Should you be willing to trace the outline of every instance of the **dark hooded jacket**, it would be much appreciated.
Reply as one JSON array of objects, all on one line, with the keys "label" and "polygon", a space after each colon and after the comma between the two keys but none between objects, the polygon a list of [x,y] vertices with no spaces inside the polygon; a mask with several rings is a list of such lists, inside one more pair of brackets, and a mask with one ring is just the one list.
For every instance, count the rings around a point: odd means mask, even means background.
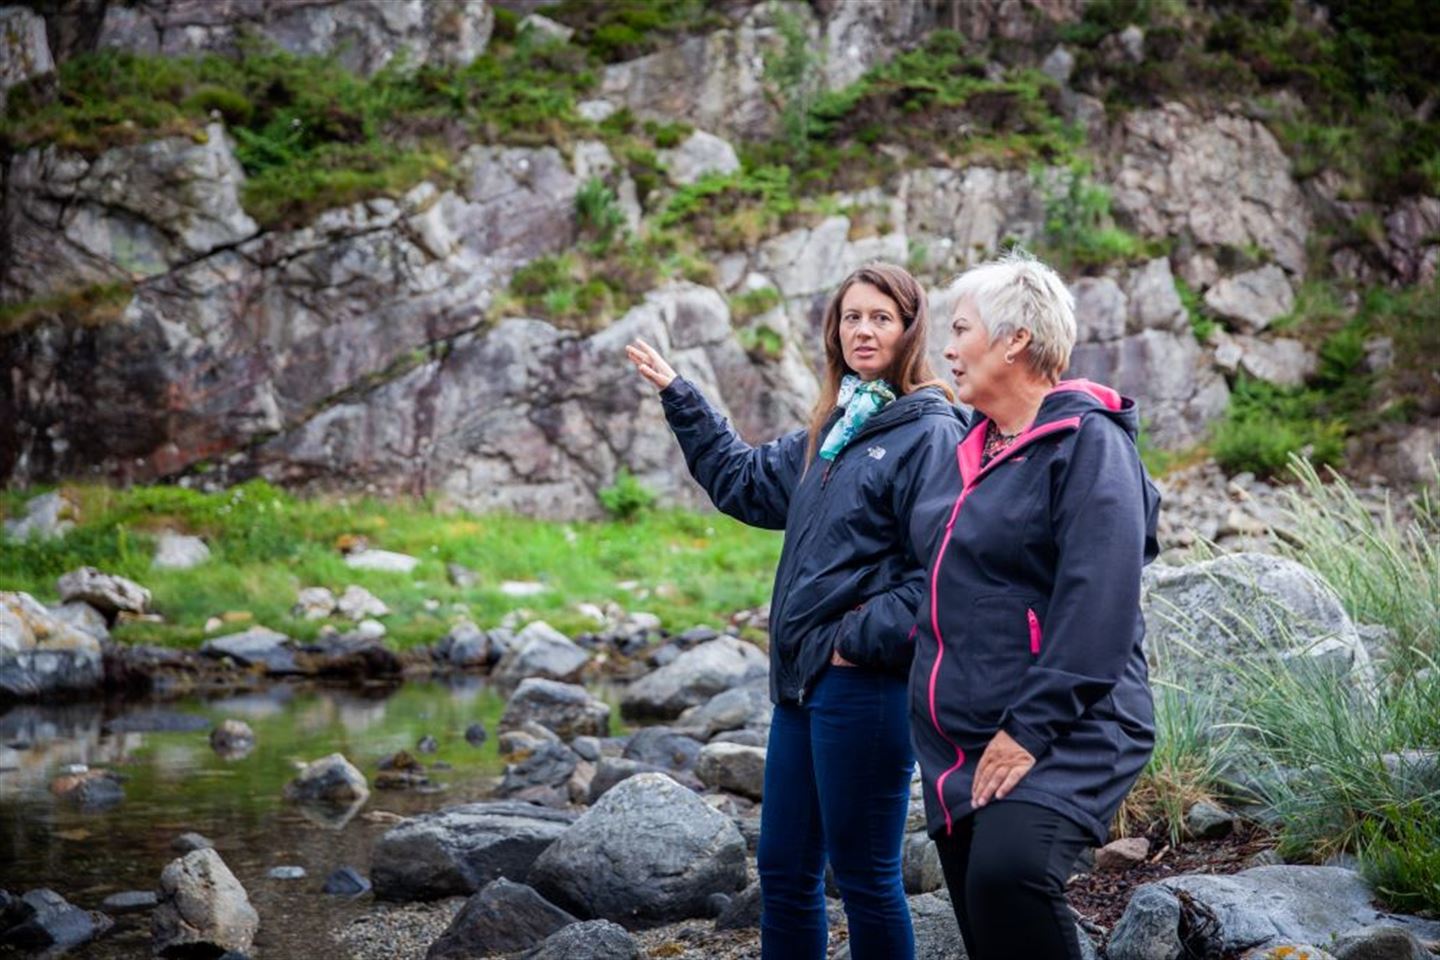
[{"label": "dark hooded jacket", "polygon": [[907,675],[913,650],[913,628],[925,581],[925,556],[909,544],[907,518],[927,482],[952,456],[967,421],[936,389],[925,388],[898,398],[872,416],[833,461],[817,459],[805,470],[807,431],[799,430],[755,448],[744,442],[690,382],[678,377],[660,394],[668,421],[681,447],[690,471],[719,510],[749,525],[786,531],[775,578],[770,613],[771,698],[775,702],[802,702],[830,661],[833,649],[860,667]]},{"label": "dark hooded jacket", "polygon": [[1144,624],[1139,605],[1142,566],[1155,557],[1159,496],[1141,464],[1135,442],[1138,419],[1133,401],[1087,381],[1064,381],[1044,399],[1033,426],[982,469],[986,421],[979,417],[912,515],[912,537],[928,544],[929,569],[910,680],[912,735],[922,768],[929,831],[938,836],[971,812],[971,783],[984,747],[1001,728],[1037,759],[1035,765],[1006,798],[1045,806],[1072,818],[1104,843],[1109,822],[1151,754],[1154,738],[1152,701],[1143,646]]}]

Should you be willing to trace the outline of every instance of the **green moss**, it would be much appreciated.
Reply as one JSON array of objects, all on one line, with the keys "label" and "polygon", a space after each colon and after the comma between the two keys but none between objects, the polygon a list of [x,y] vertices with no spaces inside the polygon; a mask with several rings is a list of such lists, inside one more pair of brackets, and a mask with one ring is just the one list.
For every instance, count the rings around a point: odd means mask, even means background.
[{"label": "green moss", "polygon": [[731,297],[729,301],[732,317],[735,322],[742,323],[771,310],[783,301],[777,288],[767,286],[741,292]]},{"label": "green moss", "polygon": [[574,41],[601,62],[608,63],[636,58],[671,43],[684,34],[706,32],[731,25],[731,20],[718,5],[701,0],[608,0],[602,3],[591,0],[563,0],[559,3],[540,9],[541,13],[576,30]]}]

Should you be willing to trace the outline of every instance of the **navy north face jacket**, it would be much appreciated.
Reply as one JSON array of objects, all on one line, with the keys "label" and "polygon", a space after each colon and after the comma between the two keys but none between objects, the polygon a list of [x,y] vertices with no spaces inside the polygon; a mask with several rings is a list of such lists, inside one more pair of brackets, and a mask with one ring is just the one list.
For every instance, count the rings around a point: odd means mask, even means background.
[{"label": "navy north face jacket", "polygon": [[1111,818],[1149,758],[1154,742],[1153,710],[1143,646],[1144,624],[1139,604],[1142,566],[1155,557],[1159,496],[1140,462],[1135,442],[1138,419],[1133,401],[1087,381],[1064,381],[1044,399],[1033,426],[982,469],[986,420],[975,422],[912,515],[912,537],[928,536],[928,586],[920,613],[910,682],[912,735],[922,770],[929,832],[939,836],[972,811],[970,786],[983,749],[1001,728],[1036,758],[1036,764],[1006,798],[1055,809],[1085,827],[1103,844]]},{"label": "navy north face jacket", "polygon": [[719,510],[749,525],[786,531],[775,578],[770,613],[771,698],[775,702],[801,702],[828,665],[834,648],[857,666],[906,675],[913,651],[913,628],[925,582],[925,555],[914,548],[907,537],[908,519],[917,498],[944,462],[952,458],[965,424],[962,414],[933,389],[922,389],[896,399],[872,417],[832,462],[817,459],[805,470],[807,431],[799,430],[756,448],[744,442],[692,384],[678,376],[659,396],[690,471]]}]

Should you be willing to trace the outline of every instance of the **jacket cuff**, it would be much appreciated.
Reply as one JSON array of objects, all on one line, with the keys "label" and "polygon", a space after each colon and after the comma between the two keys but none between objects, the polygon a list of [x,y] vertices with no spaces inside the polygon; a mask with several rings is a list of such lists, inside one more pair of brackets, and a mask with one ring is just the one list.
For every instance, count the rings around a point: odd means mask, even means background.
[{"label": "jacket cuff", "polygon": [[1003,720],[1000,727],[1038,762],[1048,752],[1050,745],[1049,740],[1031,727],[1011,717]]}]

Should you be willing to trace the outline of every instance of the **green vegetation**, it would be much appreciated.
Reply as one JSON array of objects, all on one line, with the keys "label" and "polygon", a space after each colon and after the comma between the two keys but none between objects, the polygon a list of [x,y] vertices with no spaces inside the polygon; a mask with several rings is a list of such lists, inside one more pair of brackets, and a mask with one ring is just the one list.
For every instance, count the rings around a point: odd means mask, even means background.
[{"label": "green vegetation", "polygon": [[1042,249],[1043,254],[1063,272],[1077,272],[1157,256],[1161,251],[1158,245],[1146,242],[1115,225],[1110,210],[1111,197],[1108,188],[1090,180],[1090,166],[1082,161],[1073,161],[1068,167],[1053,173],[1039,168],[1032,173],[1044,192],[1046,213]]},{"label": "green vegetation", "polygon": [[[371,590],[391,607],[389,641],[400,647],[436,641],[447,629],[457,604],[480,625],[491,626],[520,603],[498,590],[502,580],[541,580],[550,589],[523,601],[523,606],[564,631],[587,630],[587,620],[573,608],[579,601],[614,601],[627,608],[653,611],[671,629],[725,621],[731,613],[765,602],[782,541],[777,534],[749,528],[723,516],[672,510],[634,510],[630,522],[554,523],[504,515],[476,516],[413,500],[300,499],[255,480],[211,495],[173,486],[137,487],[122,491],[93,486],[65,488],[79,506],[80,525],[62,539],[6,545],[0,590],[21,590],[53,603],[56,576],[86,563],[135,580],[150,588],[164,623],[124,623],[115,631],[120,640],[190,646],[202,641],[205,620],[232,611],[250,613],[253,620],[302,640],[313,638],[324,622],[295,620],[288,614],[299,588],[318,585],[339,589],[354,582]],[[204,535],[212,550],[212,561],[189,571],[151,570],[152,536],[164,528]],[[396,550],[422,559],[412,575],[348,569],[336,544],[345,535],[366,537],[371,547]],[[479,585],[469,589],[448,584],[445,563],[462,563],[479,573]],[[37,490],[0,493],[5,515],[14,515]],[[438,611],[427,610],[426,600],[439,600]]]},{"label": "green vegetation", "polygon": [[653,507],[658,496],[646,486],[627,469],[623,467],[617,473],[613,484],[597,491],[598,499],[608,515],[613,519],[631,523],[641,514]]},{"label": "green vegetation", "polygon": [[[928,34],[923,45],[867,72],[857,82],[842,90],[817,96],[807,116],[808,163],[795,169],[795,178],[806,194],[870,186],[897,168],[896,145],[910,152],[910,163],[927,164],[942,156],[946,162],[966,161],[1012,167],[1067,161],[1080,143],[1080,134],[1060,118],[1058,86],[1037,71],[1011,70],[999,81],[987,77],[985,59],[958,33],[939,29]],[[773,143],[749,146],[749,166],[786,163],[794,131],[787,125],[787,136]]]},{"label": "green vegetation", "polygon": [[[1392,654],[1400,665],[1418,666],[1414,659],[1440,659],[1440,505],[1428,493],[1412,506],[1413,519],[1401,524],[1391,510],[1377,520],[1335,471],[1326,471],[1325,479],[1311,463],[1296,458],[1290,467],[1298,485],[1288,491],[1285,550],[1290,556],[1317,572],[1331,585],[1353,620],[1383,625],[1393,632]],[[1440,491],[1440,473],[1431,478]]]},{"label": "green vegetation", "polygon": [[[1434,83],[1427,66],[1440,58],[1440,26],[1422,0],[1338,0],[1327,5],[1329,24],[1284,0],[1221,0],[1203,14],[1190,5],[1168,0],[1099,0],[1086,4],[1082,20],[1060,30],[1061,39],[1078,47],[1075,85],[1120,109],[1179,99],[1203,106],[1223,100],[1250,99],[1290,153],[1301,178],[1332,168],[1344,177],[1350,197],[1383,200],[1440,190],[1440,119],[1433,108]],[[1133,23],[1145,28],[1145,59],[1137,64],[1107,48],[1107,37]],[[1288,90],[1288,99],[1271,96]]]},{"label": "green vegetation", "polygon": [[577,30],[573,42],[585,48],[599,61],[607,63],[637,58],[673,42],[686,33],[702,33],[732,25],[728,17],[707,0],[607,0],[603,4],[587,0],[565,0],[542,9],[538,12]]},{"label": "green vegetation", "polygon": [[782,230],[807,225],[819,216],[814,204],[805,204],[795,196],[789,166],[765,166],[757,168],[745,168],[730,174],[713,173],[677,190],[657,221],[661,229],[682,228],[702,246],[735,251],[752,247],[765,237]]},{"label": "green vegetation", "polygon": [[[1440,389],[1432,374],[1434,357],[1440,349],[1440,311],[1435,284],[1400,290],[1376,288],[1367,291],[1353,310],[1344,305],[1343,287],[1327,282],[1311,282],[1302,286],[1294,311],[1277,323],[1281,329],[1315,348],[1319,368],[1303,387],[1279,387],[1239,374],[1234,384],[1227,416],[1213,427],[1210,447],[1218,462],[1229,472],[1250,471],[1266,476],[1284,476],[1292,453],[1299,453],[1320,466],[1340,466],[1347,439],[1377,429],[1388,421],[1411,419],[1422,405],[1433,403]],[[1379,375],[1367,370],[1367,342],[1383,335],[1393,343],[1394,365]],[[1193,324],[1197,309],[1188,302]]]},{"label": "green vegetation", "polygon": [[744,322],[769,311],[780,305],[782,301],[779,291],[773,287],[766,286],[740,292],[731,297],[729,302],[733,320],[737,322]]},{"label": "green vegetation", "polygon": [[223,119],[236,142],[236,155],[246,173],[244,207],[265,226],[294,225],[321,209],[379,195],[397,196],[424,179],[444,180],[454,157],[452,142],[475,141],[541,144],[563,142],[568,129],[582,122],[574,114],[575,95],[591,88],[596,79],[583,52],[569,45],[522,40],[511,47],[499,46],[465,67],[413,66],[399,56],[369,79],[354,75],[333,58],[305,57],[251,46],[241,57],[158,57],[109,50],[75,57],[60,66],[57,96],[46,97],[37,83],[11,90],[0,130],[0,149],[11,151],[46,142],[92,154],[113,147],[166,135],[204,136],[204,127],[214,116]]},{"label": "green vegetation", "polygon": [[782,139],[794,163],[803,168],[808,163],[810,148],[810,115],[822,83],[822,63],[814,51],[803,22],[789,10],[779,9],[776,15],[777,28],[784,42],[781,51],[766,51],[764,78],[769,85],[771,98],[779,110]]},{"label": "green vegetation", "polygon": [[1249,471],[1261,476],[1274,476],[1286,469],[1291,453],[1298,452],[1320,465],[1337,465],[1342,461],[1347,424],[1342,417],[1326,415],[1326,396],[1319,391],[1307,388],[1283,388],[1248,376],[1242,372],[1234,384],[1227,414],[1213,429],[1212,452],[1222,467],[1229,473]]},{"label": "green vegetation", "polygon": [[1231,744],[1231,734],[1217,726],[1212,702],[1187,695],[1168,685],[1157,684],[1154,692],[1156,737],[1154,752],[1117,816],[1114,836],[1130,836],[1142,832],[1145,824],[1162,823],[1173,847],[1182,841],[1185,814],[1193,804],[1203,801],[1212,802],[1223,792],[1225,759]]}]

